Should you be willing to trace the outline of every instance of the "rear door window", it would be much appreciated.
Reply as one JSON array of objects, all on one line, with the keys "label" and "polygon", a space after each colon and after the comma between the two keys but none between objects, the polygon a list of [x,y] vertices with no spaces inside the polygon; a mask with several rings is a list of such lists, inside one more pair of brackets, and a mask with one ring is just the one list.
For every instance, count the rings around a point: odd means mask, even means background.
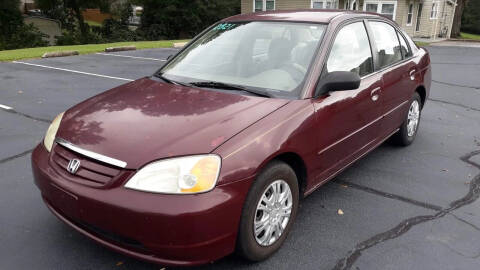
[{"label": "rear door window", "polygon": [[395,29],[390,25],[386,23],[382,22],[374,21],[370,21],[369,23],[373,32],[373,37],[377,50],[375,53],[377,54],[378,64],[379,68],[383,68],[391,65],[402,60],[402,55],[401,48],[397,34]]}]

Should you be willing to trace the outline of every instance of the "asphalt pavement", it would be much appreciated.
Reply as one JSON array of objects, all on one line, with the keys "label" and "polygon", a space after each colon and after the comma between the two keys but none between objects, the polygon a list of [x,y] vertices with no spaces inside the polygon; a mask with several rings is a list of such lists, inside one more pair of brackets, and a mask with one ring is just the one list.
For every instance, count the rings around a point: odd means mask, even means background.
[{"label": "asphalt pavement", "polygon": [[[260,263],[249,263],[233,255],[197,269],[366,269],[370,270],[401,269],[480,269],[480,150],[480,48],[438,46],[428,48],[431,54],[433,73],[431,95],[424,109],[416,141],[410,147],[401,148],[385,143],[324,186],[302,201],[296,223],[284,246],[272,258]],[[50,122],[58,113],[87,98],[124,83],[152,74],[175,49],[152,49],[146,50],[43,59],[36,59],[0,63],[0,269],[162,269],[158,265],[142,262],[111,251],[84,237],[54,217],[43,204],[39,192],[33,182],[30,164],[30,152],[41,140]],[[337,214],[340,208],[344,215]]]}]

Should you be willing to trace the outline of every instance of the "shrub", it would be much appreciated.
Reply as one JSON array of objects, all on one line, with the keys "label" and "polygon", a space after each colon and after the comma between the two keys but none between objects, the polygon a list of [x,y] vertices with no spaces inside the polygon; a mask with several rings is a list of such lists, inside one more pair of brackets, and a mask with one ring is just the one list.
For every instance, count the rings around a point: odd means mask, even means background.
[{"label": "shrub", "polygon": [[151,40],[162,38],[174,39],[183,38],[189,38],[194,36],[207,27],[217,21],[226,17],[239,13],[240,6],[237,0],[192,0],[187,3],[183,0],[165,0],[161,1],[151,0],[136,0],[144,6],[144,10],[141,17],[141,31],[146,39]]},{"label": "shrub", "polygon": [[7,40],[5,44],[1,45],[0,43],[0,50],[17,49],[21,48],[40,47],[46,46],[50,43],[43,38],[48,38],[48,35],[41,32],[32,24],[27,25],[23,24],[21,26],[17,27],[16,32],[10,36],[9,40]]},{"label": "shrub", "polygon": [[45,46],[49,43],[42,38],[49,37],[42,33],[32,24],[26,25],[24,23],[22,15],[19,9],[19,1],[15,0],[0,0],[0,50],[16,49],[21,48]]},{"label": "shrub", "polygon": [[128,25],[124,24],[120,21],[113,19],[108,19],[103,22],[102,27],[97,30],[101,33],[102,37],[109,42],[129,41],[133,41],[140,40],[139,36],[133,31],[128,28]]},{"label": "shrub", "polygon": [[472,33],[476,34],[480,34],[480,0],[471,0],[467,2],[463,15],[462,20],[461,30],[464,32]]},{"label": "shrub", "polygon": [[143,37],[144,39],[149,40],[159,40],[166,39],[165,31],[163,26],[159,24],[152,24],[147,27],[139,28],[137,31],[138,35]]},{"label": "shrub", "polygon": [[132,8],[128,0],[127,2],[114,4],[112,7],[112,18],[104,20],[101,26],[86,26],[86,34],[82,34],[78,26],[75,26],[65,30],[63,36],[55,38],[58,40],[56,42],[57,45],[74,45],[90,43],[105,43],[127,41],[135,41],[142,40],[141,36],[134,31],[130,30],[128,25],[128,21],[133,12]]},{"label": "shrub", "polygon": [[62,35],[63,36],[56,36],[56,45],[72,45],[91,44],[95,44],[104,43],[106,42],[103,38],[101,34],[90,30],[89,26],[86,38],[84,37],[78,29],[75,29],[71,31],[64,31]]}]

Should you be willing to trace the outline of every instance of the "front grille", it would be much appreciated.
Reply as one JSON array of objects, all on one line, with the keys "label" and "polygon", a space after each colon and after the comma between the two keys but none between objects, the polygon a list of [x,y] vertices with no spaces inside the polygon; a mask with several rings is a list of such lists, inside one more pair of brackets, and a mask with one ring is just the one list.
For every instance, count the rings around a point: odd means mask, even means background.
[{"label": "front grille", "polygon": [[[101,187],[106,185],[114,178],[120,174],[121,170],[115,167],[92,159],[81,155],[57,144],[52,148],[51,161],[55,170],[60,174],[71,181],[95,187]],[[67,171],[67,167],[71,159],[77,159],[81,162],[78,170],[75,174],[71,174]]]}]

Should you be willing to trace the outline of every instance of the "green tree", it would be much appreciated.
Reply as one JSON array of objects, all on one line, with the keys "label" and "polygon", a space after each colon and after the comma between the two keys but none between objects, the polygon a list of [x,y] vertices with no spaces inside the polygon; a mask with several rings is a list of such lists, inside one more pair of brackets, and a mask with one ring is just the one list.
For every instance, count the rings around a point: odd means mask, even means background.
[{"label": "green tree", "polygon": [[19,9],[20,5],[19,0],[0,0],[0,50],[21,48],[41,46],[44,46],[48,43],[43,39],[46,35],[41,33],[38,29],[31,24],[25,26],[22,15]]},{"label": "green tree", "polygon": [[457,0],[457,5],[455,9],[455,13],[454,15],[452,29],[451,33],[451,37],[459,37],[460,35],[461,26],[462,22],[462,16],[465,8],[469,0]]},{"label": "green tree", "polygon": [[[82,13],[86,8],[99,8],[103,11],[108,11],[111,3],[114,0],[35,0],[36,5],[43,11],[48,14],[54,14],[54,16],[67,17],[71,13],[76,20],[81,34],[82,39],[81,42],[84,43],[88,43],[89,39],[89,27],[84,21]],[[62,22],[62,18],[55,18],[61,20]]]},{"label": "green tree", "polygon": [[476,34],[480,34],[480,0],[469,0],[465,8],[462,18],[462,23],[461,28],[463,32],[473,33]]},{"label": "green tree", "polygon": [[143,6],[143,12],[141,18],[141,25],[140,29],[144,32],[148,39],[156,39],[167,38],[171,39],[182,38],[189,38],[197,34],[206,27],[223,18],[239,13],[240,9],[240,0],[193,0],[189,1],[179,0],[164,0],[160,1],[152,0],[136,0],[135,2]]},{"label": "green tree", "polygon": [[21,13],[19,9],[20,4],[20,0],[0,0],[0,28],[1,34],[0,39],[5,40],[14,33],[19,26],[23,24],[23,21]]},{"label": "green tree", "polygon": [[115,3],[110,7],[111,13],[114,18],[118,18],[119,22],[123,25],[128,25],[130,17],[133,15],[133,9],[131,1],[127,0],[123,0],[125,1],[119,1]]}]

